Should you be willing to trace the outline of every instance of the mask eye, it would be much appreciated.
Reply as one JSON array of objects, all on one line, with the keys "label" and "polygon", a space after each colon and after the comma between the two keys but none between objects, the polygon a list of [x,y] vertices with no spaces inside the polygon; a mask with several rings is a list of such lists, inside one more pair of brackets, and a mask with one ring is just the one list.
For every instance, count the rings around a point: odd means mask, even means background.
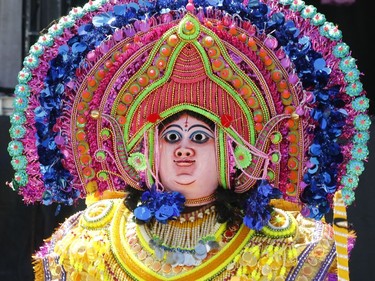
[{"label": "mask eye", "polygon": [[175,143],[181,140],[181,134],[176,131],[167,131],[169,132],[165,132],[162,137],[166,142],[171,143]]},{"label": "mask eye", "polygon": [[211,136],[208,134],[202,131],[197,131],[190,135],[190,140],[196,143],[204,143],[208,141]]}]

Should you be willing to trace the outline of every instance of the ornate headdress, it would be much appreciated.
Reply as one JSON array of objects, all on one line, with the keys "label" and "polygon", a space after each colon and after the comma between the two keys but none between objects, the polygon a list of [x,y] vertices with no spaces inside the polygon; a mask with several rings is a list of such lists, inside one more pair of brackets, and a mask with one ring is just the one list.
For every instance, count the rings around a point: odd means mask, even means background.
[{"label": "ornate headdress", "polygon": [[251,189],[259,179],[266,179],[281,191],[285,200],[299,206],[305,216],[319,219],[330,210],[336,194],[336,214],[343,214],[345,207],[353,202],[355,189],[367,158],[370,120],[366,112],[370,104],[360,81],[360,73],[348,46],[342,40],[341,31],[313,6],[307,5],[302,1],[282,0],[256,1],[169,1],[139,2],[103,0],[89,2],[82,8],[76,8],[49,28],[30,49],[18,78],[10,131],[12,139],[8,148],[15,171],[12,187],[22,194],[26,203],[34,202],[71,204],[93,192],[108,190],[123,190],[126,185],[142,190],[159,180],[156,160],[159,124],[173,114],[187,110],[204,116],[214,122],[218,153],[218,165],[221,185],[241,193]]}]

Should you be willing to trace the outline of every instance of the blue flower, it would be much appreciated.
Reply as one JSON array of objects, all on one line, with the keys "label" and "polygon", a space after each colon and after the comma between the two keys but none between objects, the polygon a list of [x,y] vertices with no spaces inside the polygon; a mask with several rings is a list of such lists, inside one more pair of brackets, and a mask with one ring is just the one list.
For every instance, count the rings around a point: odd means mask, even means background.
[{"label": "blue flower", "polygon": [[95,27],[100,27],[104,25],[110,25],[114,20],[115,22],[115,17],[113,13],[109,12],[105,13],[103,13],[95,16],[93,17],[92,22]]},{"label": "blue flower", "polygon": [[179,216],[182,211],[184,206],[185,198],[181,193],[177,192],[162,192],[157,190],[155,185],[152,185],[151,189],[144,192],[141,197],[141,203],[134,211],[134,216],[139,220],[146,222],[150,221],[154,216],[157,221],[163,223],[167,223],[167,221],[175,219]]},{"label": "blue flower", "polygon": [[245,206],[245,215],[243,221],[245,225],[251,229],[257,230],[261,230],[269,221],[271,217],[272,208],[269,204],[271,199],[280,198],[282,194],[280,190],[271,186],[267,180],[259,180],[257,188],[251,189],[249,196],[246,201]]}]

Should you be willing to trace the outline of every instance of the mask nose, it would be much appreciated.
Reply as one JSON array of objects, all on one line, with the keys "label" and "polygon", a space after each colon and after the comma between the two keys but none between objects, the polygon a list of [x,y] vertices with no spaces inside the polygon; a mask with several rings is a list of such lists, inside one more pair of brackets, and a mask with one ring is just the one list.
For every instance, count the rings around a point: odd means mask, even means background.
[{"label": "mask nose", "polygon": [[181,147],[175,150],[175,156],[178,158],[191,157],[195,155],[194,152],[195,151],[189,148]]}]

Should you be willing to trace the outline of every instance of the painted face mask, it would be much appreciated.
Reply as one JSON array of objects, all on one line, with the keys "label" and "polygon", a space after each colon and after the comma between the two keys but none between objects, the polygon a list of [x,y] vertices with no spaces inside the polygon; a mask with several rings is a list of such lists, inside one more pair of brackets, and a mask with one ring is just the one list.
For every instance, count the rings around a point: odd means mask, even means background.
[{"label": "painted face mask", "polygon": [[215,134],[209,126],[203,122],[189,115],[182,115],[179,119],[166,126],[160,133],[159,148],[160,146],[159,158],[159,168],[160,180],[166,190],[178,191],[185,195],[187,199],[201,198],[213,194],[218,186],[218,174],[216,164]]}]

